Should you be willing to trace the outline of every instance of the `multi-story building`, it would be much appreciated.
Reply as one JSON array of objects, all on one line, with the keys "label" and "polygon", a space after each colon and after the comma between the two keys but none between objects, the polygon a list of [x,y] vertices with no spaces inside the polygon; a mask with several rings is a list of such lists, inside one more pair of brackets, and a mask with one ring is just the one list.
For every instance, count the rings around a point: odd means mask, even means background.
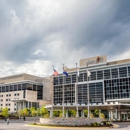
[{"label": "multi-story building", "polygon": [[[106,117],[109,118],[113,119],[115,118],[119,120],[124,119],[130,119],[130,59],[121,60],[109,62],[108,63],[107,58],[104,54],[103,56],[98,56],[90,58],[82,59],[80,60],[79,73],[79,77],[77,77],[76,71],[76,67],[71,69],[66,68],[66,72],[67,71],[69,75],[67,76],[60,74],[57,76],[53,77],[53,109],[63,109],[61,110],[76,109],[78,114],[79,115],[84,115],[83,110],[86,109],[90,108],[90,111],[93,111],[95,109],[100,109],[100,110],[105,112]],[[89,70],[91,74],[88,78],[87,76],[87,70]],[[88,93],[89,90],[89,95]]]},{"label": "multi-story building", "polygon": [[[44,104],[46,104],[50,103],[50,93],[48,90],[50,85],[48,84],[48,89],[45,89],[45,92],[43,89],[43,84],[45,84],[44,86],[46,86],[46,82],[47,83],[49,83],[49,79],[43,78],[40,77],[27,74],[26,74],[22,73],[24,74],[12,75],[14,76],[1,77],[0,80],[0,108],[8,107],[8,108],[10,112],[14,112],[18,110],[19,109],[34,107],[36,107],[36,108]],[[48,97],[45,98],[44,94],[48,93]]]}]

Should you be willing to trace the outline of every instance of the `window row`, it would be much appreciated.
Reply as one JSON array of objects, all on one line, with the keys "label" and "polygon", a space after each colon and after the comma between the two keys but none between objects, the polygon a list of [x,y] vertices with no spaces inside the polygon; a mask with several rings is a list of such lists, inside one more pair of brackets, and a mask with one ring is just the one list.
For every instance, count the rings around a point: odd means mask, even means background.
[{"label": "window row", "polygon": [[[88,80],[92,81],[90,80],[95,80],[108,79],[112,79],[124,77],[130,77],[130,66],[126,67],[115,68],[103,70],[91,71],[91,74],[89,78],[88,79]],[[76,77],[77,79],[76,73],[74,74],[70,74],[67,78],[66,76],[54,77],[53,83],[55,84],[53,85],[65,84],[76,83]],[[88,81],[87,80],[87,74],[84,70],[84,72],[80,72],[80,74],[78,78],[78,82]]]}]

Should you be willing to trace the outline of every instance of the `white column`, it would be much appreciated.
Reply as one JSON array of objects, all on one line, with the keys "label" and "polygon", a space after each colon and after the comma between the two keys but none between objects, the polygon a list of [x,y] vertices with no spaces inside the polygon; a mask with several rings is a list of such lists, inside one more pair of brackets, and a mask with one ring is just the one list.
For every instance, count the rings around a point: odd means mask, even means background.
[{"label": "white column", "polygon": [[120,111],[118,111],[118,120],[120,120]]},{"label": "white column", "polygon": [[111,111],[109,111],[109,122],[111,119]]},{"label": "white column", "polygon": [[117,120],[117,109],[115,109],[115,117]]},{"label": "white column", "polygon": [[68,118],[68,110],[66,110],[66,118]]},{"label": "white column", "polygon": [[111,110],[111,121],[113,118],[113,112]]},{"label": "white column", "polygon": [[76,116],[78,119],[79,115],[78,106],[76,106]]},{"label": "white column", "polygon": [[82,110],[82,117],[84,117],[84,110]]},{"label": "white column", "polygon": [[54,111],[50,110],[50,115],[51,119],[53,116],[53,112]]}]

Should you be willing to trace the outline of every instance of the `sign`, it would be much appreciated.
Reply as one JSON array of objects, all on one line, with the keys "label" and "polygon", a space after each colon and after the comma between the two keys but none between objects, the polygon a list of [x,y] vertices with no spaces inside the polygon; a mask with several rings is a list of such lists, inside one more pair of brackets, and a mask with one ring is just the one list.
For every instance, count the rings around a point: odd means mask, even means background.
[{"label": "sign", "polygon": [[86,60],[86,64],[88,65],[91,64],[95,64],[100,62],[100,57],[98,57],[94,60]]},{"label": "sign", "polygon": [[101,56],[89,57],[91,58],[80,59],[80,67],[85,67],[87,65],[92,65],[102,63],[107,63],[107,59],[106,55],[99,55]]}]

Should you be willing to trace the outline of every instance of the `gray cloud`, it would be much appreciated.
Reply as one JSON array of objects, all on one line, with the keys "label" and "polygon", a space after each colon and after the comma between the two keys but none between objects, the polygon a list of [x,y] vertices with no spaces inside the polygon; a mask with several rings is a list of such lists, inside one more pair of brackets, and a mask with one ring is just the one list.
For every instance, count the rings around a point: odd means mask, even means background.
[{"label": "gray cloud", "polygon": [[[81,58],[91,57],[92,56],[106,54],[110,60],[112,56],[116,56],[129,50],[129,44],[130,40],[129,36],[130,30],[130,18],[129,14],[130,10],[130,0],[121,1],[123,0],[113,0],[109,1],[99,0],[82,0],[82,2],[79,0],[71,0],[73,1],[65,0],[54,0],[56,1],[48,0],[40,0],[38,1],[34,0],[30,1],[22,0],[19,1],[15,0],[8,1],[0,0],[0,17],[1,15],[0,24],[0,60],[4,62],[3,66],[8,68],[4,73],[10,72],[11,73],[15,73],[20,72],[18,67],[18,65],[21,65],[23,71],[30,72],[33,74],[38,74],[41,75],[40,70],[36,73],[35,64],[39,65],[42,63],[45,69],[43,70],[46,74],[46,75],[51,73],[51,68],[52,64],[56,66],[57,69],[61,69],[62,63],[67,63],[71,68],[73,63],[77,62]],[[8,67],[7,62],[11,62],[11,68]],[[32,69],[28,68],[29,64],[33,64]],[[23,69],[26,65],[26,70]],[[3,74],[2,69],[0,72]]]}]

